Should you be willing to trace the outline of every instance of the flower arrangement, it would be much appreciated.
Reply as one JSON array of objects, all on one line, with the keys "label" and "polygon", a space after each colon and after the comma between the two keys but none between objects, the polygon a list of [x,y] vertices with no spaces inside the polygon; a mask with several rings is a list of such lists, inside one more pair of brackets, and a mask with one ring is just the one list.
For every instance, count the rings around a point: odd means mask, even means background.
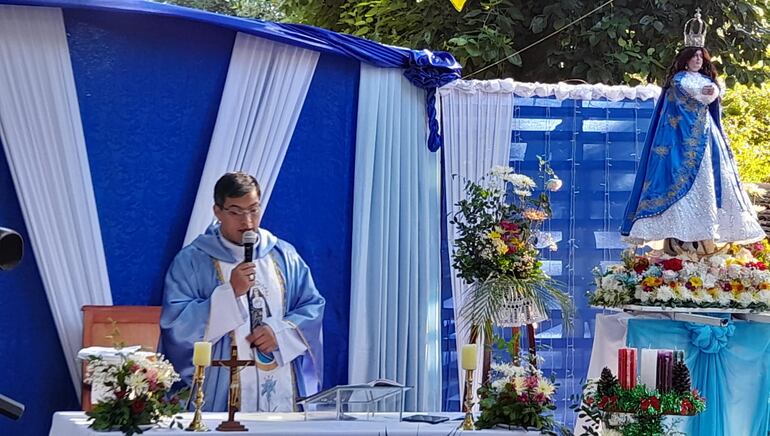
[{"label": "flower arrangement", "polygon": [[[464,318],[472,325],[482,325],[488,327],[501,320],[501,309],[505,304],[515,300],[528,299],[544,314],[549,304],[559,304],[567,314],[570,309],[569,299],[555,288],[555,283],[542,269],[537,246],[548,246],[556,250],[556,244],[547,238],[547,234],[538,230],[551,213],[549,198],[545,192],[535,197],[534,192],[537,186],[534,180],[522,174],[517,174],[509,167],[496,166],[478,182],[466,181],[465,188],[467,198],[457,203],[457,211],[452,220],[456,230],[453,258],[453,265],[459,276],[470,285],[464,308]],[[544,183],[547,189],[559,189],[561,182],[544,162],[540,163],[552,177]]]},{"label": "flower arrangement", "polygon": [[554,428],[555,423],[552,415],[547,412],[557,409],[552,399],[557,388],[552,380],[545,378],[542,373],[529,358],[525,358],[520,365],[508,363],[495,363],[491,365],[490,381],[482,386],[479,390],[481,414],[476,423],[476,427],[481,429],[495,427],[500,425],[550,431]]},{"label": "flower arrangement", "polygon": [[613,265],[603,272],[595,267],[594,272],[596,290],[588,296],[590,303],[595,306],[618,307],[629,304],[675,307],[748,309],[762,311],[770,310],[770,272],[766,264],[770,247],[765,241],[747,247],[731,247],[728,253],[715,255],[697,261],[675,257],[653,257],[636,255],[631,252],[624,253],[622,264]]},{"label": "flower arrangement", "polygon": [[[180,377],[171,364],[160,356],[153,355],[146,357],[139,355],[120,356],[119,362],[108,361],[98,357],[89,358],[86,381],[106,387],[106,395],[87,414],[91,422],[89,427],[99,431],[107,431],[117,429],[127,435],[142,433],[142,426],[157,423],[162,417],[172,417],[182,411],[180,401],[186,399],[188,392],[184,392],[168,397],[167,395],[172,386]],[[182,428],[181,424],[174,419],[170,424]]]},{"label": "flower arrangement", "polygon": [[680,378],[674,380],[674,388],[666,392],[660,392],[642,385],[637,385],[630,389],[623,389],[607,367],[603,369],[601,378],[589,381],[584,387],[582,403],[577,409],[580,417],[589,417],[590,424],[583,428],[586,434],[596,434],[600,424],[604,427],[606,434],[608,429],[624,436],[642,436],[670,434],[664,430],[662,415],[693,416],[705,411],[707,401],[690,385],[689,372],[685,369]]}]

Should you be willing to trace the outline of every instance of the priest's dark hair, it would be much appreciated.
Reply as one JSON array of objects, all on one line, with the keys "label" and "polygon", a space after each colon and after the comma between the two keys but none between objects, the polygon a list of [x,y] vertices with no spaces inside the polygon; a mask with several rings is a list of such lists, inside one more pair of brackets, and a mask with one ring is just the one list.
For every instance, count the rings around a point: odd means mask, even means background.
[{"label": "priest's dark hair", "polygon": [[689,60],[695,56],[698,51],[701,51],[703,58],[703,62],[699,72],[704,75],[711,78],[716,83],[717,74],[718,74],[716,67],[713,63],[709,51],[704,47],[685,47],[679,51],[675,57],[669,70],[667,78],[664,86],[666,87],[670,86],[674,75],[681,71],[685,71]]},{"label": "priest's dark hair", "polygon": [[216,182],[214,190],[214,200],[216,205],[223,207],[226,198],[241,198],[256,188],[257,196],[261,198],[261,188],[255,177],[244,172],[231,172],[225,174]]}]

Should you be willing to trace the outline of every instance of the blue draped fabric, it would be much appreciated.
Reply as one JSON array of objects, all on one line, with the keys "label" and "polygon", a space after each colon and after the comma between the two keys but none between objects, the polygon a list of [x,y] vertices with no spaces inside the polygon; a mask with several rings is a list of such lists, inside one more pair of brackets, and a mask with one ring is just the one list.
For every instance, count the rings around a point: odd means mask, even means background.
[{"label": "blue draped fabric", "polygon": [[428,50],[415,50],[385,45],[359,37],[334,32],[329,30],[301,24],[279,23],[221,15],[199,10],[179,7],[150,1],[114,0],[107,2],[100,0],[0,0],[0,4],[6,4],[116,11],[124,11],[161,16],[172,16],[190,20],[203,22],[283,43],[306,48],[312,50],[340,55],[383,68],[398,68],[405,69],[405,75],[413,85],[427,90],[426,109],[429,125],[429,150],[436,151],[441,145],[441,141],[435,107],[435,94],[436,88],[461,78],[461,66],[449,52],[432,52]]},{"label": "blue draped fabric", "polygon": [[690,96],[683,88],[681,82],[686,73],[681,71],[672,78],[672,86],[664,88],[659,99],[642,153],[634,186],[625,211],[621,234],[628,235],[634,223],[637,219],[659,215],[688,193],[699,171],[706,146],[712,146],[712,165],[715,177],[716,200],[719,207],[721,199],[719,170],[719,150],[709,131],[709,117],[713,120],[719,133],[723,135],[720,119],[719,99],[708,106]]},{"label": "blue draped fabric", "polygon": [[684,350],[686,363],[691,372],[692,385],[707,399],[707,408],[704,413],[684,420],[684,431],[689,435],[717,436],[721,435],[766,436],[768,432],[770,381],[770,324],[737,322],[724,327],[716,327],[675,321],[631,319],[628,324],[627,343],[629,347]]}]

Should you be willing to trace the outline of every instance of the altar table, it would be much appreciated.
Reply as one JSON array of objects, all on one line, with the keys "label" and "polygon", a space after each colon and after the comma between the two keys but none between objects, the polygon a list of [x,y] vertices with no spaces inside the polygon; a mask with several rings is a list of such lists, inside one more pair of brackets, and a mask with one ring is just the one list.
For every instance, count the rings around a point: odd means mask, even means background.
[{"label": "altar table", "polygon": [[[345,421],[313,420],[305,421],[303,413],[238,413],[235,418],[248,428],[248,432],[217,432],[197,433],[204,435],[257,435],[266,436],[311,435],[325,435],[396,436],[418,435],[423,436],[446,436],[464,432],[460,429],[462,413],[428,413],[432,415],[441,415],[449,417],[450,421],[434,425],[422,423],[400,422],[395,418],[389,419]],[[88,428],[87,418],[84,412],[55,412],[49,436],[86,436],[119,435],[119,432],[97,432]],[[466,432],[475,436],[494,435],[532,436],[541,434],[536,432],[493,430]],[[189,436],[196,433],[187,432],[183,430],[157,427],[143,433],[150,436],[156,435],[165,436]],[[227,413],[203,413],[204,422],[212,431],[223,420],[227,418]],[[186,427],[192,419],[192,413],[184,413],[182,422]],[[415,413],[405,413],[405,417]]]}]

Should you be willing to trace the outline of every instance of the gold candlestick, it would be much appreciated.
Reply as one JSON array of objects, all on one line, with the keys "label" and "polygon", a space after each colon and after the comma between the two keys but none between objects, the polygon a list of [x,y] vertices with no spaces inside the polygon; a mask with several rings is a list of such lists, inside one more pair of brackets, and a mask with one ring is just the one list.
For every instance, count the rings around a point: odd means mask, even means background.
[{"label": "gold candlestick", "polygon": [[192,383],[196,386],[195,410],[193,419],[185,431],[202,432],[210,431],[209,430],[202,421],[202,417],[201,410],[204,403],[203,384],[205,377],[205,367],[196,365]]},{"label": "gold candlestick", "polygon": [[473,404],[473,369],[466,369],[465,388],[464,406],[466,414],[462,426],[462,430],[475,430],[475,424],[472,412]]}]

